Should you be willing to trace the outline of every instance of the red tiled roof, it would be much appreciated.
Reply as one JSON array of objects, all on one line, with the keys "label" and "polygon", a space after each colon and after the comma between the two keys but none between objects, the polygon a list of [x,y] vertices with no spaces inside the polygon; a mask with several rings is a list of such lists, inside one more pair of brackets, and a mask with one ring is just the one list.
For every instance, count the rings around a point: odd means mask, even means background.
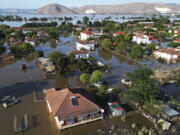
[{"label": "red tiled roof", "polygon": [[180,52],[175,50],[174,48],[162,48],[162,49],[156,51],[152,51],[155,52],[153,53],[160,52],[168,54],[180,56]]},{"label": "red tiled roof", "polygon": [[149,40],[155,40],[155,38],[151,35],[147,36],[151,39]]},{"label": "red tiled roof", "polygon": [[[62,90],[56,91],[56,89],[54,88],[50,89],[45,91],[46,95],[46,98],[49,103],[52,110],[53,115],[59,117],[59,119],[66,119],[74,117],[79,117],[77,116],[85,115],[91,113],[97,112],[101,110],[101,108],[100,108],[95,104],[78,93],[76,93],[76,94],[72,92],[67,88]],[[70,98],[72,97],[75,96],[77,100],[78,104],[77,106],[73,106]]]},{"label": "red tiled roof", "polygon": [[178,40],[175,40],[175,42],[180,42],[180,39],[176,39]]},{"label": "red tiled roof", "polygon": [[84,31],[80,32],[88,35],[90,35],[90,32],[88,31]]},{"label": "red tiled roof", "polygon": [[122,32],[115,32],[114,35],[122,35],[124,33]]}]

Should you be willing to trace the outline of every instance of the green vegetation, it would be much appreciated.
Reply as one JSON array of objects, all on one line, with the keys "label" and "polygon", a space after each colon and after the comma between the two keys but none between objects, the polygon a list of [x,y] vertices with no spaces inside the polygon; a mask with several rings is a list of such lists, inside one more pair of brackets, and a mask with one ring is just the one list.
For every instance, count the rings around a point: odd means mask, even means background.
[{"label": "green vegetation", "polygon": [[89,75],[85,73],[83,73],[82,75],[81,73],[80,80],[83,84],[86,84],[89,80]]},{"label": "green vegetation", "polygon": [[34,57],[37,59],[38,58],[40,58],[44,56],[43,51],[35,51],[34,53]]},{"label": "green vegetation", "polygon": [[84,16],[83,19],[83,23],[87,25],[88,24],[89,18],[86,16]]},{"label": "green vegetation", "polygon": [[83,58],[79,59],[78,63],[78,67],[81,72],[86,73],[90,73],[92,71],[92,67],[91,66],[86,59],[81,59]]},{"label": "green vegetation", "polygon": [[62,22],[61,25],[58,26],[58,29],[62,32],[72,32],[73,28],[73,24],[69,22]]},{"label": "green vegetation", "polygon": [[0,45],[0,55],[6,51],[6,48],[2,45]]},{"label": "green vegetation", "polygon": [[90,81],[93,85],[93,83],[97,83],[101,78],[102,76],[102,72],[98,70],[97,70],[93,72],[90,78]]},{"label": "green vegetation", "polygon": [[55,51],[50,53],[49,52],[48,57],[51,63],[52,62],[55,66],[55,70],[57,74],[58,77],[60,77],[60,75],[64,75],[64,74],[69,72],[70,70],[69,71],[69,66],[68,57],[58,51]]},{"label": "green vegetation", "polygon": [[104,49],[109,51],[109,49],[110,51],[112,47],[112,43],[111,39],[108,38],[104,39],[101,43],[101,47]]},{"label": "green vegetation", "polygon": [[16,46],[11,46],[10,48],[10,52],[16,56],[14,57],[20,58],[24,56],[33,52],[34,52],[34,50],[33,46],[27,43],[22,43],[24,44],[18,47]]},{"label": "green vegetation", "polygon": [[24,19],[22,17],[15,15],[5,15],[7,16],[0,15],[0,19],[1,23],[3,21],[22,21]]},{"label": "green vegetation", "polygon": [[138,45],[133,46],[131,51],[129,55],[132,59],[133,58],[138,59],[143,57],[143,54],[144,52],[141,46],[142,45],[136,44]]},{"label": "green vegetation", "polygon": [[119,53],[126,55],[126,53],[128,50],[129,46],[127,42],[125,41],[121,41],[116,45],[115,50],[118,54]]},{"label": "green vegetation", "polygon": [[35,23],[27,23],[21,26],[25,28],[30,27],[36,27],[34,28],[41,27],[53,27],[57,26],[57,22],[43,23],[45,22],[39,23],[33,22]]},{"label": "green vegetation", "polygon": [[180,43],[176,42],[169,42],[167,46],[175,48],[179,46],[180,46]]},{"label": "green vegetation", "polygon": [[160,89],[160,87],[157,81],[151,78],[150,76],[154,74],[153,73],[151,69],[147,67],[139,67],[132,73],[127,73],[127,76],[130,81],[132,81],[132,85],[131,86],[125,94],[128,99],[132,101],[137,103],[148,104],[153,104],[156,100],[157,95]]},{"label": "green vegetation", "polygon": [[149,50],[147,51],[152,52],[154,49],[155,51],[156,45],[152,43],[153,44],[148,44],[146,48],[146,50]]},{"label": "green vegetation", "polygon": [[55,62],[60,58],[65,56],[65,55],[58,51],[55,51],[48,54],[48,56],[49,60],[53,63],[57,63]]},{"label": "green vegetation", "polygon": [[19,30],[15,32],[15,37],[18,39],[23,41],[25,37],[25,35],[24,35],[22,30]]}]

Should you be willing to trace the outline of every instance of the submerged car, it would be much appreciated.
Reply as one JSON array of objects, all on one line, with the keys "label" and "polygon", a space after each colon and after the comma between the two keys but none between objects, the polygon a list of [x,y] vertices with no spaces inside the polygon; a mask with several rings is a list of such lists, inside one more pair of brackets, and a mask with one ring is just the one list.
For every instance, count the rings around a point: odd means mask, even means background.
[{"label": "submerged car", "polygon": [[16,97],[12,96],[7,96],[3,97],[1,101],[2,101],[3,105],[3,107],[8,108],[8,107],[18,103],[19,101]]},{"label": "submerged car", "polygon": [[125,114],[125,110],[120,106],[118,102],[110,102],[109,104],[108,102],[109,109],[113,117],[114,116],[119,116]]}]

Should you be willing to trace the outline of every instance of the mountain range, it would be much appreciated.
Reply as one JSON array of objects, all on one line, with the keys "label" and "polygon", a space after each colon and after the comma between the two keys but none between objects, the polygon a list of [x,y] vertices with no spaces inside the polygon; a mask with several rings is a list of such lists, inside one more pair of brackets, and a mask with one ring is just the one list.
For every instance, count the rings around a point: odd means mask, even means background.
[{"label": "mountain range", "polygon": [[161,3],[126,3],[128,4],[114,5],[88,5],[80,7],[67,8],[67,7],[57,4],[50,4],[38,9],[0,9],[0,12],[3,13],[7,12],[12,13],[22,13],[41,14],[61,15],[63,14],[89,14],[93,13],[100,14],[115,14],[134,13],[180,13],[180,6],[179,4],[169,3],[171,4]]}]

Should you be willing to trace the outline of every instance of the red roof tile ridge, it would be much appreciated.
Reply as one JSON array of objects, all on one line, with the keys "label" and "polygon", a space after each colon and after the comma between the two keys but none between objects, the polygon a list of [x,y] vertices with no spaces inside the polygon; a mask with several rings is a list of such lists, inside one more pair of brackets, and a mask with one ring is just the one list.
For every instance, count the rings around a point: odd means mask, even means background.
[{"label": "red roof tile ridge", "polygon": [[[63,101],[61,102],[60,102],[58,106],[61,105],[64,100],[64,99],[66,96],[69,90],[70,89],[65,88],[67,89],[61,89],[63,90],[56,91],[55,88],[50,88],[52,89],[47,89],[46,94],[48,91],[48,97],[51,97],[53,94],[54,92],[56,96],[60,93],[62,93],[67,92],[63,95],[66,95],[62,97],[65,97],[59,101]],[[59,107],[56,106],[55,108],[52,107],[52,112],[54,116],[58,111],[59,109]],[[50,106],[53,106],[51,104],[51,102],[49,102]],[[57,101],[56,102],[57,104]]]},{"label": "red roof tile ridge", "polygon": [[62,90],[67,90],[67,92],[62,101],[60,105],[58,110],[56,111],[55,115],[57,115],[57,114],[61,108],[61,105],[62,107],[64,102],[65,104],[65,101],[66,97],[70,94],[74,94],[67,88]]}]

